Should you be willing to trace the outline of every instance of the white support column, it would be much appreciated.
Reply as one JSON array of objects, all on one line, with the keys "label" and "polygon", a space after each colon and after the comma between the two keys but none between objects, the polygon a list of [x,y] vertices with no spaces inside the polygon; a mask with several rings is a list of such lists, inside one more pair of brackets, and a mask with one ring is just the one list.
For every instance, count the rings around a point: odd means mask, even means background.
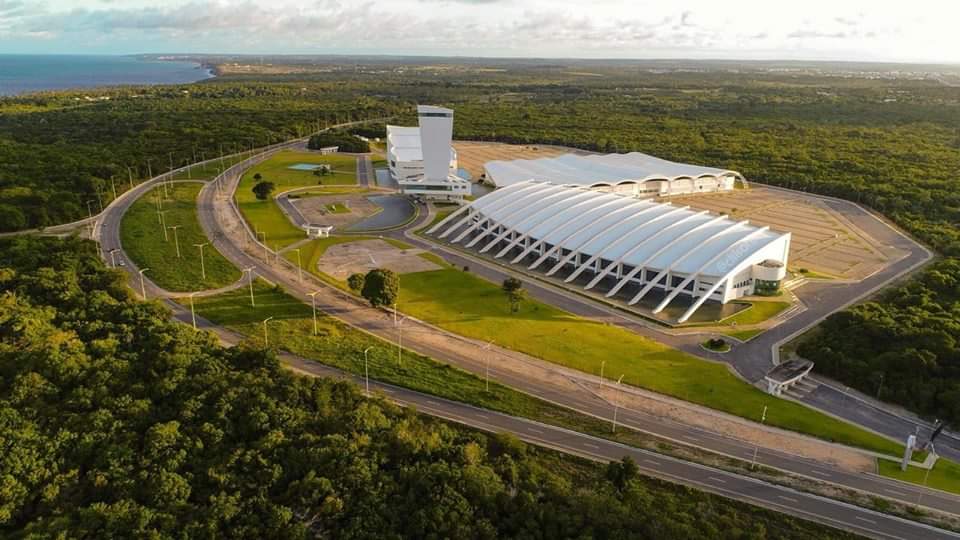
[{"label": "white support column", "polygon": [[[671,292],[663,300],[653,311],[653,313],[658,313],[664,309],[689,283],[697,278],[703,271],[707,267],[726,254],[737,245],[750,239],[768,230],[770,227],[765,226],[736,239],[732,243],[712,257],[700,266],[696,271],[692,273]],[[749,223],[746,220],[737,225]]]},{"label": "white support column", "polygon": [[[741,270],[745,260],[742,260],[733,266],[731,270],[717,280],[711,288],[706,291],[704,295],[699,298],[676,322],[680,323],[686,322],[689,318],[721,285],[729,280],[737,272]],[[769,245],[781,239],[782,237],[778,236],[766,244],[752,251],[757,252]]]},{"label": "white support column", "polygon": [[[503,206],[498,210],[509,212],[497,218],[495,225],[502,225],[507,232],[512,229],[506,225],[513,217],[529,210],[529,205],[524,203],[528,201],[537,202],[535,201],[549,200],[563,196],[568,193],[563,189],[554,191],[552,189],[549,195],[544,195],[544,191],[537,191],[531,192],[515,200],[509,204]],[[492,226],[465,245],[470,248],[491,233],[493,229]]]},{"label": "white support column", "polygon": [[[483,212],[487,210],[493,210],[510,201],[509,196],[524,192],[544,184],[530,183],[522,183],[495,191],[482,199],[469,204],[464,208],[471,209],[475,212]],[[468,215],[442,233],[438,238],[442,239],[448,236],[462,225],[468,222],[471,216]]]},{"label": "white support column", "polygon": [[[511,209],[517,206],[522,210],[524,206],[521,204],[531,197],[537,197],[542,196],[541,190],[527,191],[525,189],[524,194],[515,199],[505,201],[492,210],[504,210]],[[492,211],[490,207],[486,207],[479,210],[483,217],[474,223],[463,231],[450,242],[457,243],[469,234],[483,225],[493,221],[488,211]]]},{"label": "white support column", "polygon": [[[673,261],[664,268],[642,288],[640,292],[626,304],[633,305],[641,299],[666,275],[679,263],[684,260],[694,252],[694,250],[689,250],[683,255]],[[669,248],[682,241],[697,231],[712,225],[727,218],[727,215],[721,215],[687,231],[663,247],[644,261],[644,266]],[[705,240],[704,243],[708,242],[720,234],[741,224],[735,223]],[[669,288],[669,280],[667,286],[665,290]]]},{"label": "white support column", "polygon": [[[615,199],[602,204],[590,209],[580,217],[587,217],[588,221],[585,226],[589,226],[604,218],[619,212],[633,208],[632,204],[627,205],[623,208],[609,214],[602,214],[599,218],[593,219],[594,215],[599,214],[607,207],[616,203],[624,201]],[[536,240],[519,255],[512,260],[510,264],[516,264],[530,253],[544,243],[545,236]],[[583,230],[581,226],[557,242],[557,245],[550,249],[547,254],[548,255],[558,248],[557,246],[562,245],[568,240]]]},{"label": "white support column", "polygon": [[[534,220],[530,228],[528,233],[522,234],[513,240],[504,248],[495,255],[495,258],[500,258],[521,241],[526,238],[530,237],[531,233],[550,219],[558,216],[555,204],[534,213],[524,221]],[[567,213],[604,195],[593,191],[587,191],[585,199],[581,201],[582,196],[571,197],[564,202],[580,201],[559,210],[560,213]],[[499,237],[484,247],[480,252],[483,253],[493,247],[501,238]],[[553,210],[552,212],[548,212],[546,216],[538,220],[546,210]],[[562,223],[557,226],[561,227],[566,223]]]},{"label": "white support column", "polygon": [[[495,243],[500,241],[519,227],[527,223],[543,212],[562,204],[570,200],[571,194],[570,190],[563,190],[544,197],[533,202],[532,204],[537,204],[549,201],[553,201],[537,210],[530,212],[529,206],[520,208],[515,214],[519,212],[529,212],[531,213],[510,227],[505,227],[504,231],[496,236],[481,249],[479,253],[484,253],[490,249]],[[573,196],[578,198],[592,193],[588,190]],[[471,247],[486,235],[484,235],[473,240],[467,247]],[[510,216],[505,216],[502,221],[507,221]]]},{"label": "white support column", "polygon": [[462,213],[468,211],[473,204],[468,204],[463,206],[462,206],[456,210],[439,222],[426,231],[426,234],[432,234],[441,228]]},{"label": "white support column", "polygon": [[[666,232],[685,223],[690,220],[708,213],[708,211],[704,210],[690,215],[675,222],[657,231],[653,234],[644,238],[632,246],[619,257],[608,265],[591,280],[584,289],[588,290],[598,283],[615,268],[625,260],[625,258],[631,255],[639,249],[647,245],[648,242],[660,237]],[[636,266],[631,272],[618,283],[618,289],[621,283],[625,283],[627,279],[632,278],[639,270],[643,268],[643,264]],[[648,260],[653,257],[649,257]]]},{"label": "white support column", "polygon": [[[622,235],[603,246],[598,252],[577,268],[571,276],[567,278],[566,282],[569,282],[576,278],[586,267],[602,257],[609,249],[630,238],[630,235]],[[689,207],[685,206],[683,207],[675,208],[645,223],[644,226],[648,226],[676,213],[687,210]],[[575,250],[563,261],[561,261],[546,274],[549,275],[558,270],[570,258],[576,254]],[[657,235],[663,231],[658,231],[643,240],[644,241]],[[690,217],[680,220],[684,221]]]}]

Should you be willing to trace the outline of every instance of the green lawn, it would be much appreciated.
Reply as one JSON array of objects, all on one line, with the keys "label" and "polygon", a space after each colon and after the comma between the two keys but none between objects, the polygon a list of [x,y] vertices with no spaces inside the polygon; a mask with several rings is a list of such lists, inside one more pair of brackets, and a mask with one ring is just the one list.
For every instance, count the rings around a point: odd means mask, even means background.
[{"label": "green lawn", "polygon": [[757,329],[744,330],[736,331],[732,331],[722,332],[725,334],[745,342],[757,335],[761,333],[766,330],[759,328]]},{"label": "green lawn", "polygon": [[[191,167],[189,171],[182,171],[173,176],[177,180],[190,179],[201,179],[205,180],[215,178],[221,171],[221,161],[218,159],[214,161],[200,165],[195,165]],[[234,164],[244,159],[247,155],[235,156],[224,157],[223,162],[223,167],[228,168]]]},{"label": "green lawn", "polygon": [[[355,158],[351,156],[331,155],[323,156],[310,152],[281,151],[266,161],[251,168],[243,176],[238,186],[235,197],[242,214],[254,231],[265,233],[268,248],[283,247],[305,238],[305,232],[292,224],[272,198],[259,201],[251,190],[257,182],[253,176],[260,173],[262,181],[272,181],[276,186],[275,194],[295,188],[317,186],[322,181],[324,187],[317,188],[325,192],[328,185],[356,185],[356,171]],[[312,171],[299,171],[288,168],[296,163],[331,164],[334,168],[335,174],[322,177],[315,176]]]},{"label": "green lawn", "polygon": [[791,302],[775,301],[751,301],[751,307],[741,311],[727,319],[723,320],[720,324],[729,326],[757,324],[769,320],[791,306]]},{"label": "green lawn", "polygon": [[210,244],[203,248],[206,279],[202,277],[198,244],[209,242],[197,220],[195,200],[202,186],[198,183],[174,184],[170,192],[171,199],[163,201],[164,217],[167,226],[181,225],[177,232],[182,258],[177,260],[173,231],[168,231],[168,240],[165,241],[156,210],[156,197],[163,194],[163,188],[159,187],[147,193],[134,203],[121,221],[121,239],[123,247],[139,268],[150,268],[147,274],[156,284],[170,291],[195,291],[225,286],[239,279],[241,273]]},{"label": "green lawn", "polygon": [[349,213],[350,210],[344,203],[338,202],[325,205],[326,210],[331,213],[336,214]]},{"label": "green lawn", "polygon": [[[927,486],[954,493],[960,494],[960,464],[941,458],[930,472],[927,481]],[[916,467],[908,467],[907,471],[900,471],[899,463],[887,460],[878,460],[880,474],[895,479],[922,485],[927,471]]]},{"label": "green lawn", "polygon": [[898,444],[790,401],[776,398],[738,379],[723,365],[702,360],[617,327],[583,319],[539,302],[526,300],[517,314],[509,314],[509,304],[499,287],[468,273],[452,269],[405,274],[401,280],[400,311],[467,337],[494,341],[499,345],[589,373],[599,373],[601,362],[606,361],[605,373],[612,379],[624,374],[624,382],[757,421],[767,405],[767,423],[825,439],[894,455],[901,451]]},{"label": "green lawn", "polygon": [[456,210],[452,208],[448,209],[437,210],[431,222],[425,227],[421,230],[425,231],[432,227],[444,219]]}]

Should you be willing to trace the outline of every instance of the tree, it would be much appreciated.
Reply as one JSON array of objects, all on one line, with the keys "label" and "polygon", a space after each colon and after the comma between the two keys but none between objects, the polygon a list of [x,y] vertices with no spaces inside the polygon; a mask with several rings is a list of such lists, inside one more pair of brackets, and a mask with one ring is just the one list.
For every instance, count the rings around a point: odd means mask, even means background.
[{"label": "tree", "polygon": [[368,272],[364,279],[364,283],[361,289],[361,295],[370,302],[372,306],[377,307],[394,305],[398,297],[399,289],[399,276],[389,269],[377,268]]},{"label": "tree", "polygon": [[502,289],[507,297],[508,301],[510,305],[511,313],[515,313],[519,311],[521,302],[526,298],[527,294],[526,290],[523,287],[523,282],[516,278],[510,277],[503,280]]},{"label": "tree", "polygon": [[262,180],[262,176],[261,173],[258,172],[254,174],[253,178],[258,182]]},{"label": "tree", "polygon": [[266,200],[275,189],[275,184],[267,181],[263,181],[256,184],[252,189],[258,200]]},{"label": "tree", "polygon": [[365,275],[361,273],[354,273],[348,277],[347,282],[349,288],[356,293],[359,293],[363,290],[366,279]]}]

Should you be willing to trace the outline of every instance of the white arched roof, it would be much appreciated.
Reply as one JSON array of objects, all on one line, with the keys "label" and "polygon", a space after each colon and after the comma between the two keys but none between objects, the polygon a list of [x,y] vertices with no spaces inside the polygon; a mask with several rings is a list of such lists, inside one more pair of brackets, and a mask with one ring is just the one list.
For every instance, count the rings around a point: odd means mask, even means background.
[{"label": "white arched roof", "polygon": [[693,179],[703,177],[731,176],[742,179],[740,173],[734,171],[674,162],[637,152],[623,154],[587,155],[565,154],[557,157],[526,160],[497,160],[486,163],[487,177],[499,187],[503,187],[530,180],[542,180],[557,184],[577,186],[616,185],[628,183],[639,183],[652,180],[662,180],[671,181],[683,178]]},{"label": "white arched roof", "polygon": [[[675,205],[628,197],[622,195],[548,183],[526,181],[501,188],[489,196],[482,197],[469,204],[469,215],[480,216],[495,224],[550,244],[561,242],[561,248],[577,251],[587,256],[597,255],[608,261],[620,260],[627,265],[661,269],[670,267],[675,272],[716,277],[724,276],[731,268],[750,259],[755,253],[775,240],[790,236],[726,217]],[[607,210],[601,216],[590,219],[590,210],[603,206]],[[527,219],[538,212],[542,219]]]}]

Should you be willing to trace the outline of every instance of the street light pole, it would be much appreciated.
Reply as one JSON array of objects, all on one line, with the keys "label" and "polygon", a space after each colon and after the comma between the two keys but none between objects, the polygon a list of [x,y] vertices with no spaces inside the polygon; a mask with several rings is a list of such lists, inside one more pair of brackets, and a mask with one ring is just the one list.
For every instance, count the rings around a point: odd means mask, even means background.
[{"label": "street light pole", "polygon": [[[758,458],[759,443],[756,444],[754,453],[751,465],[751,470],[756,466],[757,456]],[[764,424],[766,416],[767,411],[767,407],[765,404],[763,411],[761,421],[761,426]]]},{"label": "street light pole", "polygon": [[196,317],[195,313],[194,302],[194,297],[199,291],[189,294],[190,307],[191,311],[192,326],[196,330],[197,328]]},{"label": "street light pole", "polygon": [[199,244],[194,244],[194,246],[199,248],[200,256],[200,262],[202,275],[202,279],[205,279],[205,269],[203,252],[203,248],[209,244],[207,243],[203,243]]},{"label": "street light pole", "polygon": [[164,210],[162,211],[158,211],[160,218],[161,227],[164,234],[164,239],[166,243],[168,241],[168,237],[167,228],[165,224],[165,214],[169,210]]},{"label": "street light pole", "polygon": [[[613,397],[614,403],[614,410],[612,426],[612,432],[615,433],[617,424],[617,415],[619,406],[619,402],[617,399],[617,394],[615,393]],[[624,376],[623,373],[618,380],[616,389],[619,390]]]},{"label": "street light pole", "polygon": [[176,225],[174,226],[170,226],[169,229],[173,230],[174,235],[175,239],[175,243],[176,255],[178,259],[182,257],[179,249],[178,236],[178,230],[182,225]]},{"label": "street light pole", "polygon": [[144,273],[150,269],[148,268],[143,268],[138,271],[140,276],[141,286],[141,290],[143,299],[146,300],[147,298],[145,287],[145,282]]},{"label": "street light pole", "polygon": [[605,361],[604,359],[601,363],[600,376],[600,387],[602,388],[604,384],[604,375]]},{"label": "street light pole", "polygon": [[366,395],[369,399],[370,396],[369,383],[368,358],[368,352],[374,347],[370,346],[364,350],[364,357],[365,379],[365,383]]},{"label": "street light pole", "polygon": [[490,353],[494,340],[489,340],[481,349],[489,352],[486,354],[485,371],[485,390],[489,393],[489,375],[490,361],[491,353]]},{"label": "street light pole", "polygon": [[116,263],[115,254],[118,250],[118,248],[115,248],[108,251],[109,255],[110,253],[111,261],[111,266],[116,269]]},{"label": "street light pole", "polygon": [[302,270],[301,249],[297,248],[292,251],[295,251],[297,255],[298,275],[298,282],[302,284],[303,280],[302,279]]},{"label": "street light pole", "polygon": [[250,267],[242,270],[245,272],[249,272],[249,290],[251,305],[253,307],[255,307],[253,289],[254,271],[255,267]]},{"label": "street light pole", "polygon": [[110,177],[111,183],[113,198],[113,200],[116,200],[117,196],[117,194],[115,184],[115,175],[111,175],[111,179]]},{"label": "street light pole", "polygon": [[265,231],[257,231],[257,238],[259,239],[261,234],[263,235],[262,246],[263,244],[264,256],[265,262],[269,263],[268,248],[266,244],[267,240]]},{"label": "street light pole", "polygon": [[274,318],[271,316],[263,320],[264,332],[264,336],[265,348],[269,346],[268,339],[268,327],[267,323]]},{"label": "street light pole", "polygon": [[318,335],[318,325],[316,311],[316,306],[315,299],[316,295],[322,291],[318,290],[307,294],[311,297],[311,301],[313,320],[313,332],[314,336]]},{"label": "street light pole", "polygon": [[402,324],[407,317],[403,316],[396,324],[396,327],[398,331],[397,352],[398,367],[402,362],[402,355],[401,357],[402,349]]}]

